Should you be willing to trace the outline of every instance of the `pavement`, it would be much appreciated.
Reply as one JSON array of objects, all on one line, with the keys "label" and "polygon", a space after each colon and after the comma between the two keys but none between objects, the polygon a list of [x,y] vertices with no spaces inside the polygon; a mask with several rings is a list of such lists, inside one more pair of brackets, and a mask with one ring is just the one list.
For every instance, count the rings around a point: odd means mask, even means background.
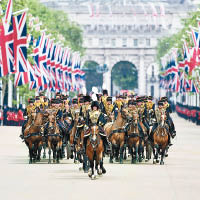
[{"label": "pavement", "polygon": [[72,160],[62,160],[60,164],[48,164],[47,160],[43,160],[39,163],[35,164],[28,164],[28,149],[19,137],[20,131],[20,127],[0,127],[0,199],[5,200],[55,200],[59,199],[76,200],[105,200],[109,199],[118,200],[145,200],[149,199],[158,200],[200,200],[200,127],[183,119],[177,117],[177,115],[172,115],[176,128],[177,136],[173,141],[174,145],[169,149],[169,156],[165,160],[165,165],[153,164],[152,160],[147,163],[143,162],[138,164],[130,164],[130,159],[124,164],[109,164],[107,158],[105,161],[106,174],[94,180],[89,179],[88,175],[79,170],[79,164],[74,164]]}]

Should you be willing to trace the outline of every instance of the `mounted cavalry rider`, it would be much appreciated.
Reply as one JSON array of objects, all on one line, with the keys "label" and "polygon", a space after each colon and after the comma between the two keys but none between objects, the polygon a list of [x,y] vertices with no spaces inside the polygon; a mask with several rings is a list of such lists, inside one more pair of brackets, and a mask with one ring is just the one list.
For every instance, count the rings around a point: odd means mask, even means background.
[{"label": "mounted cavalry rider", "polygon": [[168,102],[168,98],[166,97],[162,97],[161,99],[164,103],[164,108],[166,109],[167,119],[167,123],[170,129],[170,133],[172,138],[174,138],[176,135],[175,127],[172,119],[170,115],[171,112],[172,114],[172,110],[170,104]]},{"label": "mounted cavalry rider", "polygon": [[112,97],[107,97],[107,98],[102,111],[106,116],[107,114],[107,116],[109,120],[110,121],[114,121],[114,105],[112,103]]},{"label": "mounted cavalry rider", "polygon": [[149,131],[150,129],[146,119],[147,119],[147,109],[145,103],[146,101],[147,103],[147,99],[144,97],[139,97],[138,96],[137,101],[138,112],[140,119],[147,130],[147,134],[149,135]]},{"label": "mounted cavalry rider", "polygon": [[[91,105],[91,111],[88,111],[87,113],[87,117],[85,129],[85,132],[87,132],[91,129],[88,128],[94,125],[98,125],[99,127],[99,131],[101,138],[102,138],[105,151],[106,152],[110,151],[110,142],[109,142],[107,137],[105,133],[104,134],[103,126],[104,126],[106,122],[105,118],[105,114],[102,113],[99,108],[99,104],[98,101],[93,101]],[[86,147],[87,139],[89,138],[85,138],[84,141],[84,147]]]},{"label": "mounted cavalry rider", "polygon": [[84,96],[84,104],[82,106],[82,111],[84,119],[86,120],[87,116],[87,111],[90,111],[91,110],[91,106],[90,101],[91,103],[91,97],[89,95],[85,95],[87,96]]},{"label": "mounted cavalry rider", "polygon": [[107,90],[103,90],[103,95],[101,97],[100,109],[103,110],[106,104],[108,95],[108,91]]},{"label": "mounted cavalry rider", "polygon": [[[136,112],[137,114],[139,111],[137,106],[137,102],[133,100],[129,100],[128,103],[128,111],[131,115],[132,117],[132,114]],[[128,141],[127,140],[128,134],[127,136],[130,125],[131,121],[128,121],[126,125],[125,124],[125,129],[126,139],[124,140]],[[140,135],[144,135],[143,131],[139,123],[138,122],[138,126],[139,132],[142,134]]]},{"label": "mounted cavalry rider", "polygon": [[123,101],[121,97],[120,99],[120,96],[116,96],[116,98],[113,109],[114,113],[115,119],[117,118],[118,111],[120,111],[123,105]]},{"label": "mounted cavalry rider", "polygon": [[26,127],[26,125],[28,121],[31,114],[31,111],[35,109],[35,108],[34,104],[35,100],[34,98],[30,98],[28,101],[28,105],[25,109],[24,114],[23,112],[24,122],[22,126],[22,134],[20,135],[21,139],[24,139],[24,131]]},{"label": "mounted cavalry rider", "polygon": [[154,116],[155,114],[155,105],[152,100],[153,100],[153,97],[152,96],[148,96],[147,99],[146,105],[147,113],[147,121],[149,126],[152,125],[152,119],[156,117]]},{"label": "mounted cavalry rider", "polygon": [[[150,141],[154,142],[153,141],[153,134],[158,126],[159,121],[160,123],[162,110],[165,110],[166,114],[167,114],[165,107],[165,105],[163,101],[161,100],[159,100],[158,103],[158,108],[155,109],[155,113],[156,123],[154,123],[154,124],[149,137]],[[171,143],[170,134],[168,138],[169,138],[168,142],[170,147],[172,145]],[[170,131],[168,131],[166,132],[170,133]],[[168,125],[167,121],[166,119],[166,122]]]}]

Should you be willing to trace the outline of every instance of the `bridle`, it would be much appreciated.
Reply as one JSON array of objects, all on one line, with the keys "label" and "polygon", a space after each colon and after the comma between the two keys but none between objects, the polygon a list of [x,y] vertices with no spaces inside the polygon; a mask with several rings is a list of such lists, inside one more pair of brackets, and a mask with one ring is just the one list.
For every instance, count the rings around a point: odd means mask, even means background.
[{"label": "bridle", "polygon": [[[89,138],[91,144],[93,149],[96,150],[96,149],[100,142],[98,135],[98,132],[96,132],[96,126],[93,126],[93,128],[91,128],[91,132]],[[92,132],[93,129],[94,132]]]}]

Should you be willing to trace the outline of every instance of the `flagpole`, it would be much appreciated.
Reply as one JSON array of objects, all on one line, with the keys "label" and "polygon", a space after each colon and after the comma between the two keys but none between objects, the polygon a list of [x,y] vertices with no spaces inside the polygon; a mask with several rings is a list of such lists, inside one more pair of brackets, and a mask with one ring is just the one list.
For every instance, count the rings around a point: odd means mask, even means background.
[{"label": "flagpole", "polygon": [[13,15],[14,15],[18,14],[22,12],[26,12],[30,9],[29,8],[25,8],[25,9],[14,12]]}]

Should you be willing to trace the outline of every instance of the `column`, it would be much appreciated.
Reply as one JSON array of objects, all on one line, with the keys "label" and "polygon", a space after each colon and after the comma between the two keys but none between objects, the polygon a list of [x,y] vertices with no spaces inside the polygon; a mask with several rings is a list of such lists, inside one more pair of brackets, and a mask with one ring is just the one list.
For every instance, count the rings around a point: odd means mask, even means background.
[{"label": "column", "polygon": [[102,87],[103,89],[107,89],[108,90],[108,94],[111,95],[111,71],[109,68],[109,71],[103,74],[103,86]]},{"label": "column", "polygon": [[12,101],[13,97],[12,99],[13,93],[13,84],[11,79],[9,77],[8,84],[8,107],[10,107],[11,109],[12,105]]},{"label": "column", "polygon": [[146,80],[146,73],[144,65],[144,56],[142,51],[139,57],[139,68],[138,81],[139,85],[138,86],[138,94],[140,95],[144,95],[146,94],[145,90]]},{"label": "column", "polygon": [[109,58],[110,59],[109,55],[105,55],[104,65],[105,64],[106,64],[108,69],[109,69],[107,73],[106,71],[103,75],[103,84],[102,88],[105,89],[109,90],[108,91],[108,95],[111,95],[111,69],[110,62]]}]

